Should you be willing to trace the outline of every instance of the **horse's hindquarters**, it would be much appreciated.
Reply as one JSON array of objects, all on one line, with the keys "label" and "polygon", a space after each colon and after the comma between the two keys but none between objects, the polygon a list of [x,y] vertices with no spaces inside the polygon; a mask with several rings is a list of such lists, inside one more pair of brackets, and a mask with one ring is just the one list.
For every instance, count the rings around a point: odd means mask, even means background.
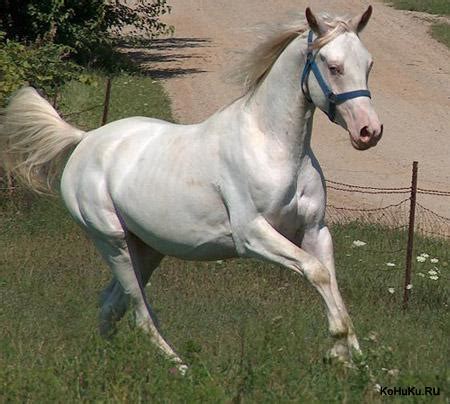
[{"label": "horse's hindquarters", "polygon": [[202,126],[190,126],[186,127],[137,119],[133,122],[127,120],[114,126],[101,128],[81,143],[70,158],[62,179],[62,188],[64,200],[75,219],[83,225],[88,232],[122,238],[124,226],[147,244],[163,254],[188,259],[212,260],[236,256],[227,213],[216,184],[218,176],[215,136],[197,136]]}]

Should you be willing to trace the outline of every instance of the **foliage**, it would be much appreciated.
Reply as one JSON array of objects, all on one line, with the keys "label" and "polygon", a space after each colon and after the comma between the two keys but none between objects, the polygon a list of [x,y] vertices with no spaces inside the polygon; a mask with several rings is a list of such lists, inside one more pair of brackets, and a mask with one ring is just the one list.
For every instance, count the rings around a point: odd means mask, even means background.
[{"label": "foliage", "polygon": [[22,86],[28,83],[42,90],[49,96],[53,96],[55,89],[66,81],[78,76],[79,72],[79,68],[73,63],[66,60],[68,49],[66,46],[49,43],[39,44],[35,44],[28,46],[12,40],[5,40],[4,33],[0,32],[0,97],[1,103],[5,102],[7,96]]},{"label": "foliage", "polygon": [[104,60],[99,60],[99,55],[105,54],[107,50],[111,49],[115,36],[121,32],[125,27],[134,26],[131,32],[138,33],[152,37],[164,33],[171,32],[172,28],[160,20],[160,16],[170,12],[170,6],[166,5],[166,0],[137,0],[137,6],[129,6],[123,2],[99,0],[44,0],[0,0],[0,28],[4,30],[8,38],[24,41],[34,41],[44,38],[71,48],[77,61],[86,64],[102,64]]}]

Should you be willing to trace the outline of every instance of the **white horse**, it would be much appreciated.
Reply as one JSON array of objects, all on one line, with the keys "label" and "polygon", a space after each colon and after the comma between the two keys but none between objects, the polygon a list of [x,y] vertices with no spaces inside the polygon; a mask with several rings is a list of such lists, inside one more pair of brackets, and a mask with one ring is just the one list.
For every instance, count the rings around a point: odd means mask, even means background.
[{"label": "white horse", "polygon": [[30,87],[22,89],[12,98],[1,119],[1,134],[6,146],[5,161],[13,174],[38,193],[52,189],[66,157],[70,154],[61,177],[61,194],[70,213],[88,234],[113,272],[112,281],[102,293],[100,332],[109,336],[131,300],[135,311],[137,325],[149,333],[152,339],[184,373],[186,366],[159,332],[144,289],[151,275],[165,255],[190,260],[214,260],[235,257],[254,257],[279,264],[305,277],[318,290],[326,305],[330,334],[336,339],[330,354],[345,359],[360,348],[353,327],[337,286],[331,236],[324,222],[326,198],[323,174],[310,146],[313,117],[316,106],[349,132],[352,146],[361,150],[374,146],[381,137],[382,127],[372,105],[366,85],[373,60],[357,35],[369,21],[372,10],[370,6],[365,13],[352,19],[317,17],[306,8],[306,22],[282,31],[257,49],[246,71],[247,87],[244,95],[199,124],[178,125],[151,118],[137,117],[122,119],[86,133],[65,123],[53,108]]}]

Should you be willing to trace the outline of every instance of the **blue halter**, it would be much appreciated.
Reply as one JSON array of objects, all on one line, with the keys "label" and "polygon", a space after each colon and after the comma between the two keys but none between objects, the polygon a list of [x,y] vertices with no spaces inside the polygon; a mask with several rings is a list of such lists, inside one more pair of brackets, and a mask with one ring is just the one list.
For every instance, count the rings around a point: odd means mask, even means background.
[{"label": "blue halter", "polygon": [[[308,35],[308,48],[307,59],[301,77],[301,89],[306,99],[310,102],[312,102],[307,84],[307,80],[311,71],[313,72],[319,85],[328,101],[328,111],[325,112],[331,121],[335,123],[336,105],[340,104],[350,99],[361,97],[367,97],[371,98],[371,94],[369,90],[357,90],[339,94],[335,94],[328,85],[322,75],[315,61],[315,57],[317,53],[313,55],[312,47],[313,33],[311,30]],[[304,91],[306,87],[307,92]]]}]

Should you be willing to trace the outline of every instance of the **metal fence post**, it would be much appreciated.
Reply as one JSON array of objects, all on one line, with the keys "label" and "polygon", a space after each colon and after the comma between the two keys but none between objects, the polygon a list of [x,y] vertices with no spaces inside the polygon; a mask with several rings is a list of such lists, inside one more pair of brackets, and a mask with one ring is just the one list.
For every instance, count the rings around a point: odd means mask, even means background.
[{"label": "metal fence post", "polygon": [[112,82],[111,78],[108,78],[106,84],[106,89],[105,96],[103,113],[101,125],[105,125],[107,121],[109,109],[110,100],[111,88],[111,82]]},{"label": "metal fence post", "polygon": [[409,224],[408,231],[408,238],[406,256],[405,276],[404,283],[403,305],[403,309],[407,308],[409,297],[410,292],[411,276],[412,258],[414,238],[415,216],[416,205],[417,187],[418,166],[418,162],[414,160],[413,164],[411,185],[410,204]]}]

